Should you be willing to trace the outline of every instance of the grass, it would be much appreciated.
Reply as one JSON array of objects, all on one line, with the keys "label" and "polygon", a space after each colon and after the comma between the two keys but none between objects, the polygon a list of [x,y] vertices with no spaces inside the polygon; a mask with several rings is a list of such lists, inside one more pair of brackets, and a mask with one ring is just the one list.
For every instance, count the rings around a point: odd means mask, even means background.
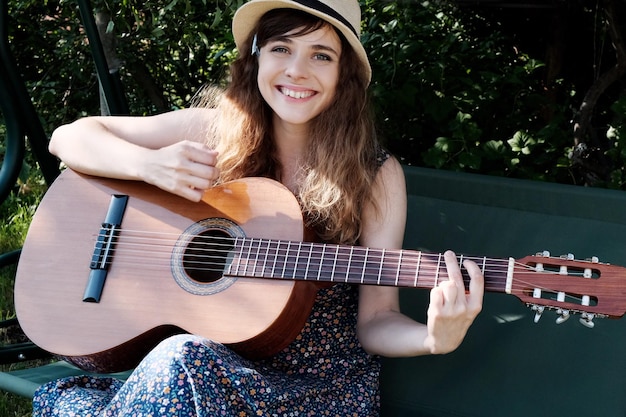
[{"label": "grass", "polygon": [[32,409],[31,400],[27,398],[17,396],[17,395],[2,392],[0,395],[0,416],[7,417],[30,417],[32,414]]},{"label": "grass", "polygon": [[[17,186],[10,195],[0,206],[0,253],[5,253],[22,247],[29,225],[38,203],[46,188],[45,184],[38,173],[33,172],[31,176],[23,181],[19,181]],[[13,300],[13,289],[16,267],[11,265],[0,269],[0,320],[15,318],[15,312]],[[26,417],[32,414],[31,399],[22,397],[4,392],[0,392],[0,417]],[[21,334],[14,332],[0,331],[0,344],[5,345],[17,342]],[[0,370],[5,371],[24,365],[19,364],[1,365]]]}]

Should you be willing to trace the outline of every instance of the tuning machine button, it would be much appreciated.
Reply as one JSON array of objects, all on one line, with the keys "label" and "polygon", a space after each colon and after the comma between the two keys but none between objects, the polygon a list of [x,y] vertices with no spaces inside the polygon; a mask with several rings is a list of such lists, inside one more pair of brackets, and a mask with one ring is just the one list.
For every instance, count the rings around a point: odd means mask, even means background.
[{"label": "tuning machine button", "polygon": [[570,317],[570,311],[565,309],[558,309],[557,312],[558,318],[557,316],[556,322],[557,324],[561,324],[568,320]]},{"label": "tuning machine button", "polygon": [[534,322],[534,323],[538,323],[545,309],[545,306],[541,306],[539,305],[533,304],[531,308],[531,310],[535,311]]},{"label": "tuning machine button", "polygon": [[593,321],[594,317],[595,319],[595,314],[591,313],[583,312],[581,316],[580,321],[585,327],[592,328],[596,325]]}]

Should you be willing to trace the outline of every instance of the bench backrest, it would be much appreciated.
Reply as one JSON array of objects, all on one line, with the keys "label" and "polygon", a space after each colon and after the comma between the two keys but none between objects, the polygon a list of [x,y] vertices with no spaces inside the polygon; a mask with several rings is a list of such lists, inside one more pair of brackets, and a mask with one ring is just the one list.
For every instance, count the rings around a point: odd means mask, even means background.
[{"label": "bench backrest", "polygon": [[[382,378],[383,416],[604,416],[624,416],[626,411],[626,319],[596,319],[593,330],[582,326],[575,315],[561,325],[555,324],[556,314],[547,310],[537,324],[533,320],[535,314],[514,296],[490,293],[486,297],[483,310],[460,349],[448,355],[385,360]],[[464,254],[516,259],[548,249],[554,256],[573,252],[578,260],[598,255],[600,262],[626,266],[626,193],[616,191],[406,167],[409,198],[409,216],[404,247],[432,252],[451,249]],[[428,302],[428,291],[401,289],[403,308],[410,316],[423,320]],[[623,289],[618,289],[626,301],[626,274]]]}]

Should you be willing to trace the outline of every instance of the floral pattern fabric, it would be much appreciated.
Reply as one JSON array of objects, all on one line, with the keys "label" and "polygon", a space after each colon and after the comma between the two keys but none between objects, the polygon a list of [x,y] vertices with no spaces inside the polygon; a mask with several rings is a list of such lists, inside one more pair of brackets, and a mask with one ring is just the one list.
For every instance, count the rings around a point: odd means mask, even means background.
[{"label": "floral pattern fabric", "polygon": [[259,361],[251,361],[241,357],[224,345],[192,335],[179,335],[168,338],[147,355],[125,382],[109,378],[85,376],[71,377],[47,383],[38,389],[33,400],[33,416],[95,417],[114,416],[124,417],[165,416],[230,417],[269,416],[335,416],[350,417],[377,416],[379,412],[378,380],[380,367],[378,359],[367,354],[361,347],[356,336],[356,323],[358,288],[345,284],[337,284],[318,293],[315,305],[303,330],[289,346],[271,358]]}]

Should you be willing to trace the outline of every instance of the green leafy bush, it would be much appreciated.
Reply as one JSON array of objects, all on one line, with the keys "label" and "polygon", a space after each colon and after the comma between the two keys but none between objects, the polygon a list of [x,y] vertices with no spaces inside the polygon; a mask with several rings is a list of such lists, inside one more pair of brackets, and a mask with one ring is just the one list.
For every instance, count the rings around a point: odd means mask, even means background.
[{"label": "green leafy bush", "polygon": [[[571,183],[577,181],[568,158],[573,146],[571,119],[581,94],[566,80],[557,80],[559,94],[555,96],[545,84],[542,61],[517,48],[502,33],[497,21],[481,17],[474,9],[458,8],[454,2],[361,0],[364,12],[363,40],[370,55],[374,73],[371,90],[377,110],[381,135],[389,149],[407,164],[496,175]],[[114,48],[124,92],[132,114],[151,114],[185,106],[204,83],[223,83],[227,78],[227,69],[235,54],[230,27],[233,12],[245,0],[148,0],[93,0],[94,11],[105,20],[105,31],[116,40]],[[100,113],[98,84],[90,51],[79,16],[76,2],[72,0],[10,0],[10,36],[21,71],[47,131],[84,115]],[[612,112],[610,102],[597,112],[605,116],[602,129],[612,132],[611,147],[606,155],[612,162],[611,180],[605,186],[624,189],[623,158],[623,104],[616,93]]]}]

